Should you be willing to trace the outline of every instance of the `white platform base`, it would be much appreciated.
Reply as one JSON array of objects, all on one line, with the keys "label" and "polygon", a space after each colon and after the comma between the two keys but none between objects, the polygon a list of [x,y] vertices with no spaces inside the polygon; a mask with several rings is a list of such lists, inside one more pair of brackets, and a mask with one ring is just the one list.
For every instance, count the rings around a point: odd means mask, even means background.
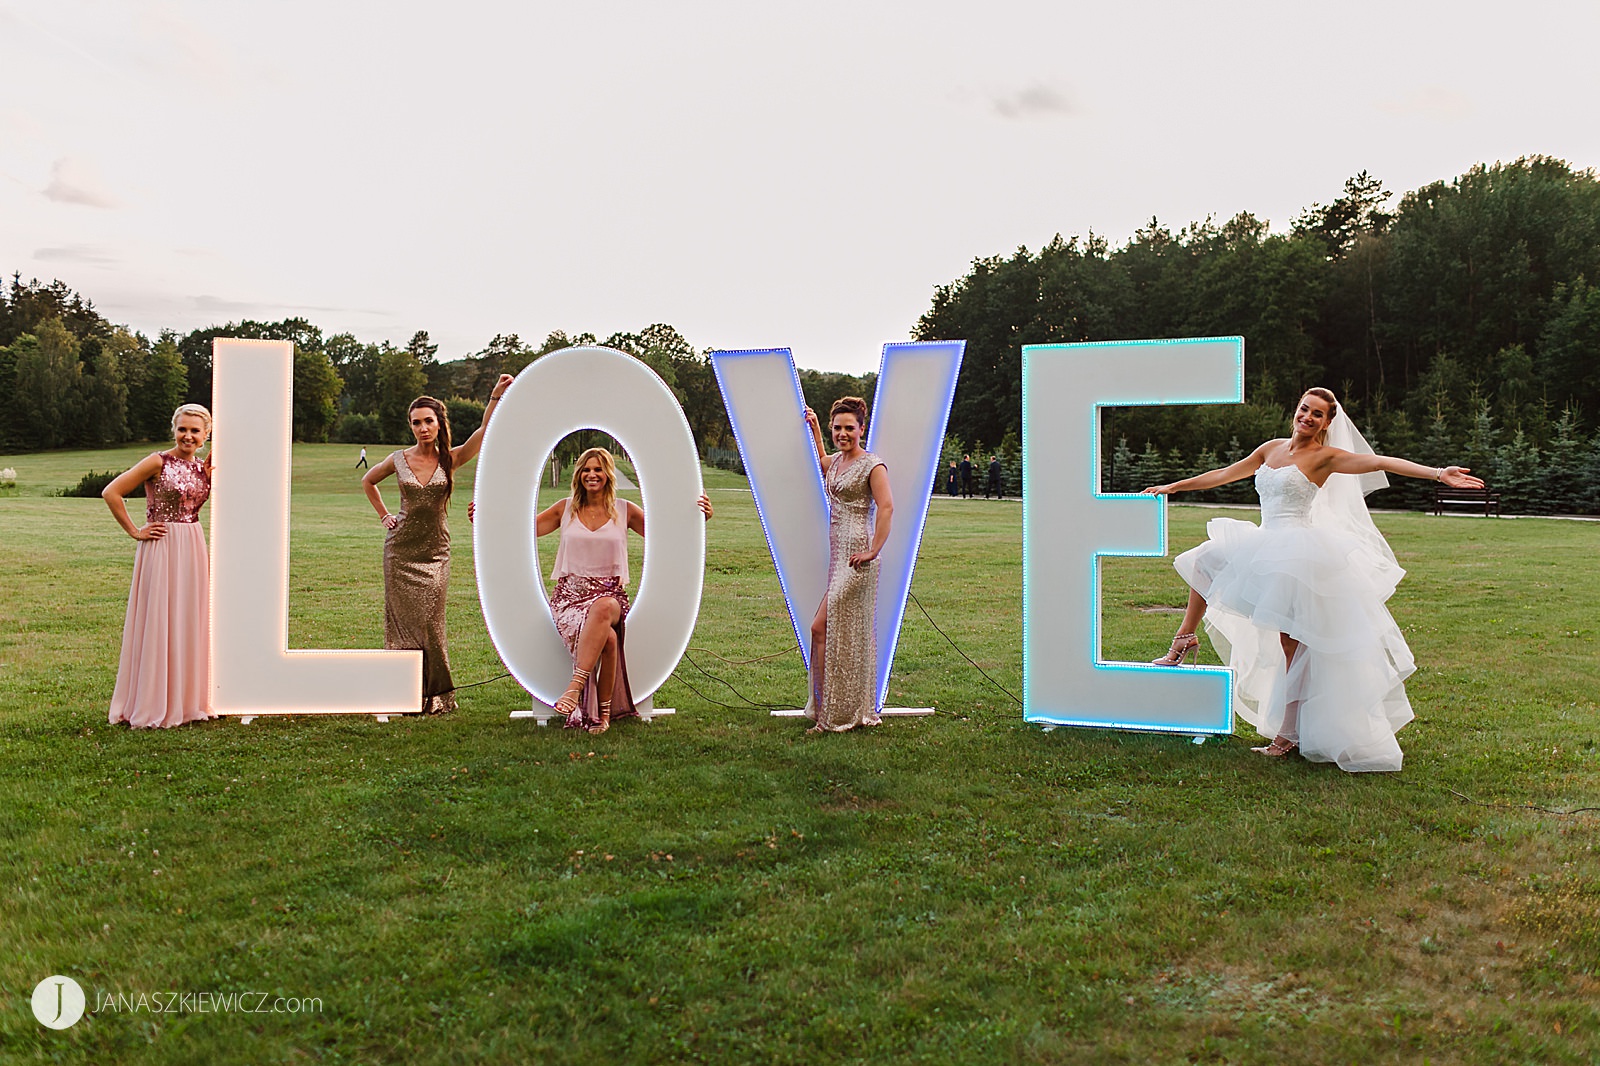
[{"label": "white platform base", "polygon": [[[937,710],[931,708],[883,708],[879,713],[881,717],[912,716],[933,716]],[[799,709],[790,709],[774,710],[769,713],[773,717],[783,717],[787,718],[804,716],[804,708]]]},{"label": "white platform base", "polygon": [[[377,723],[387,723],[391,717],[421,717],[420,711],[416,712],[337,712],[343,714],[364,714],[371,713]],[[286,714],[256,715],[255,714],[237,716],[238,724],[247,725],[253,722],[257,717],[291,717],[295,715]]]},{"label": "white platform base", "polygon": [[[534,697],[531,709],[524,711],[512,711],[509,717],[513,719],[534,719],[539,727],[547,727],[552,719],[564,720],[565,716],[550,705],[546,704]],[[671,715],[675,714],[675,709],[667,708],[657,708],[653,706],[653,697],[648,697],[635,703],[639,718],[646,724],[650,723],[654,717]]]}]

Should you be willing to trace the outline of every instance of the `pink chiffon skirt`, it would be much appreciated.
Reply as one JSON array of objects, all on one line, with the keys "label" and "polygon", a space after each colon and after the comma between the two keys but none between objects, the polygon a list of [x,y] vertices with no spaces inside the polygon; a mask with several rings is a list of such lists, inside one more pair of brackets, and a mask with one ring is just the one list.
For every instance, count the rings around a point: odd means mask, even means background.
[{"label": "pink chiffon skirt", "polygon": [[168,522],[165,537],[137,544],[115,691],[110,704],[109,721],[137,728],[169,727],[212,717],[209,665],[209,560],[201,524]]}]

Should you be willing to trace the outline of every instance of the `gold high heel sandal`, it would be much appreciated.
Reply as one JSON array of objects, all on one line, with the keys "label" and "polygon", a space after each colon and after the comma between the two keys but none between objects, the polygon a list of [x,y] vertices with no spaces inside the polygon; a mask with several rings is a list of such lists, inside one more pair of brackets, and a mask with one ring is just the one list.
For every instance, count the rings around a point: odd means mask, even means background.
[{"label": "gold high heel sandal", "polygon": [[1252,747],[1251,751],[1267,757],[1276,758],[1284,757],[1294,752],[1298,747],[1298,743],[1282,737],[1277,737],[1269,745]]},{"label": "gold high heel sandal", "polygon": [[589,727],[588,732],[592,735],[604,734],[610,727],[610,718],[611,700],[599,701],[599,722]]},{"label": "gold high heel sandal", "polygon": [[575,668],[567,689],[554,705],[554,709],[569,718],[577,710],[590,676],[590,671],[579,668]]},{"label": "gold high heel sandal", "polygon": [[1174,637],[1169,651],[1163,656],[1151,661],[1152,665],[1170,666],[1183,664],[1185,658],[1191,659],[1192,663],[1197,665],[1199,640],[1198,635],[1192,632],[1178,634]]}]

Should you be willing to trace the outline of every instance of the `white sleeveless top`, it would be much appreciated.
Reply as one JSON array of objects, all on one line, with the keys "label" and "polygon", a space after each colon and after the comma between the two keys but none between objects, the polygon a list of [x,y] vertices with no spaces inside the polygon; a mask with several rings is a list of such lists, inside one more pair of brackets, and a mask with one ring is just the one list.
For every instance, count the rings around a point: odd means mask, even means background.
[{"label": "white sleeveless top", "polygon": [[599,530],[591,531],[576,516],[576,508],[569,499],[563,514],[560,529],[561,535],[552,572],[552,581],[567,576],[598,578],[618,577],[624,585],[630,581],[627,546],[627,502],[620,500],[616,501],[617,517],[603,525]]}]

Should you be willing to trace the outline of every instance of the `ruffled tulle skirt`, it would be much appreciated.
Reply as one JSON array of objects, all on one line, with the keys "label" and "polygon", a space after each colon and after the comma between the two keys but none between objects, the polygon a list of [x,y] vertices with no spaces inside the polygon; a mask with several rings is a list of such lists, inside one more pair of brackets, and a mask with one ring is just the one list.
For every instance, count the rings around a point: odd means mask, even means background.
[{"label": "ruffled tulle skirt", "polygon": [[[1349,772],[1401,770],[1402,754],[1394,734],[1414,717],[1403,684],[1416,667],[1409,648],[1385,605],[1405,571],[1343,532],[1290,523],[1261,526],[1221,517],[1207,524],[1208,541],[1175,558],[1175,569],[1207,600],[1206,627],[1217,649],[1235,673],[1235,711],[1266,737],[1284,736],[1296,740],[1305,759],[1334,763]],[[1279,634],[1286,634],[1301,644],[1287,670]]]},{"label": "ruffled tulle skirt", "polygon": [[125,722],[134,728],[169,727],[213,717],[209,673],[209,559],[200,523],[167,522],[165,537],[138,542],[126,615],[117,680],[109,711],[110,723]]}]

